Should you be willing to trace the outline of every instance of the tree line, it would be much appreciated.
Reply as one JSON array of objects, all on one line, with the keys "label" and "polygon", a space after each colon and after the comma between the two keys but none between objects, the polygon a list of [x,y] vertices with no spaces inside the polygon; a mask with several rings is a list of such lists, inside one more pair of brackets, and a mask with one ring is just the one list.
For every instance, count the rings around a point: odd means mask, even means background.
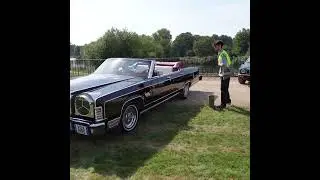
[{"label": "tree line", "polygon": [[144,34],[140,35],[134,32],[131,32],[125,29],[121,30],[113,28],[106,32],[103,36],[92,42],[83,46],[78,46],[70,43],[70,56],[83,59],[106,59],[112,57],[121,57],[144,58],[160,58],[183,57],[191,57],[204,58],[209,57],[216,58],[216,54],[212,47],[212,42],[219,39],[225,43],[224,47],[232,58],[247,56],[250,54],[250,29],[242,29],[236,33],[235,37],[231,37],[226,35],[218,35],[214,34],[211,36],[206,36],[194,35],[189,32],[180,33],[172,42],[172,36],[169,30],[165,28],[160,29],[150,36]]}]

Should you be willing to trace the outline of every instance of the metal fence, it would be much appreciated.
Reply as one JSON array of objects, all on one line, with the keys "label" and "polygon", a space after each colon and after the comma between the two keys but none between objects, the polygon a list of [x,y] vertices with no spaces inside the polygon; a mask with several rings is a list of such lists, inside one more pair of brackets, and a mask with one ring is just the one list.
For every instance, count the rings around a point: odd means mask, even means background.
[{"label": "metal fence", "polygon": [[105,59],[76,59],[78,60],[74,60],[70,61],[70,76],[72,77],[77,76],[81,76],[90,74],[95,71],[96,68],[99,67],[104,60]]},{"label": "metal fence", "polygon": [[[70,75],[71,77],[88,75],[95,71],[95,69],[105,61],[105,59],[78,59],[76,60],[70,60]],[[175,58],[174,60],[177,61],[179,60],[184,62],[186,68],[187,67],[198,67],[200,71],[200,74],[204,76],[216,76],[218,75],[219,67],[215,65],[202,62],[204,61],[199,58],[200,59],[192,59],[191,64],[189,60],[184,59],[180,58],[180,59]],[[239,65],[236,64],[236,65],[232,67],[232,72],[233,72],[235,76],[238,72]],[[156,60],[163,61],[172,61],[172,59],[158,59]],[[203,64],[199,63],[193,63],[196,61],[201,62]]]}]

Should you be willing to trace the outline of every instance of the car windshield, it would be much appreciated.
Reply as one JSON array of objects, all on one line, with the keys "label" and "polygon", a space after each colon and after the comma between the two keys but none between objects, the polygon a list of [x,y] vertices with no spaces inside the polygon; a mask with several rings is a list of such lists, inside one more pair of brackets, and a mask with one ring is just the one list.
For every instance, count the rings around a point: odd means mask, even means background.
[{"label": "car windshield", "polygon": [[249,63],[250,63],[250,57],[249,57],[246,62]]},{"label": "car windshield", "polygon": [[94,73],[95,74],[107,74],[124,75],[147,78],[151,64],[151,61],[149,60],[129,59],[123,58],[113,58],[105,60],[99,67],[98,67]]}]

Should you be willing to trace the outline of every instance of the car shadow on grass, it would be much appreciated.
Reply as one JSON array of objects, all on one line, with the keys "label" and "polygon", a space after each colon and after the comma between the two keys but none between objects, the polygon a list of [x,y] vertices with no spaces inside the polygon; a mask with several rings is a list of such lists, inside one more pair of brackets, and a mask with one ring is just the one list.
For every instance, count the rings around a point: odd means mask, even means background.
[{"label": "car shadow on grass", "polygon": [[201,105],[208,104],[209,102],[209,96],[214,94],[214,92],[195,91],[190,90],[188,97],[188,99],[184,100],[176,100],[177,102],[177,104],[181,104],[194,105]]},{"label": "car shadow on grass", "polygon": [[[189,101],[193,99],[179,100],[175,98],[147,112],[141,116],[137,129],[134,133],[126,134],[122,134],[117,131],[111,132],[104,136],[94,137],[71,136],[70,149],[70,168],[81,169],[104,176],[117,176],[121,178],[127,178],[131,176],[151,158],[154,156],[168,144],[169,144],[179,131],[189,129],[188,122],[199,113],[204,105],[200,103],[198,104],[180,104],[175,102],[180,101]],[[194,97],[201,98],[207,97],[210,92],[205,92],[197,91],[192,93]]]}]

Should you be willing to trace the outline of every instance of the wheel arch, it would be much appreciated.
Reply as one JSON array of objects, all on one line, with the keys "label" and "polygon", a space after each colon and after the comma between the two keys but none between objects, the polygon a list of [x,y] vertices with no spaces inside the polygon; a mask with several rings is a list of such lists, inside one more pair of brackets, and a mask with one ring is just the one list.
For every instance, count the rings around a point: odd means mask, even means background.
[{"label": "wheel arch", "polygon": [[133,103],[137,104],[138,111],[139,110],[141,110],[144,104],[144,100],[143,96],[140,95],[136,96],[127,98],[125,102],[123,103],[120,113],[120,117],[121,117],[124,110],[125,106],[131,103]]}]

